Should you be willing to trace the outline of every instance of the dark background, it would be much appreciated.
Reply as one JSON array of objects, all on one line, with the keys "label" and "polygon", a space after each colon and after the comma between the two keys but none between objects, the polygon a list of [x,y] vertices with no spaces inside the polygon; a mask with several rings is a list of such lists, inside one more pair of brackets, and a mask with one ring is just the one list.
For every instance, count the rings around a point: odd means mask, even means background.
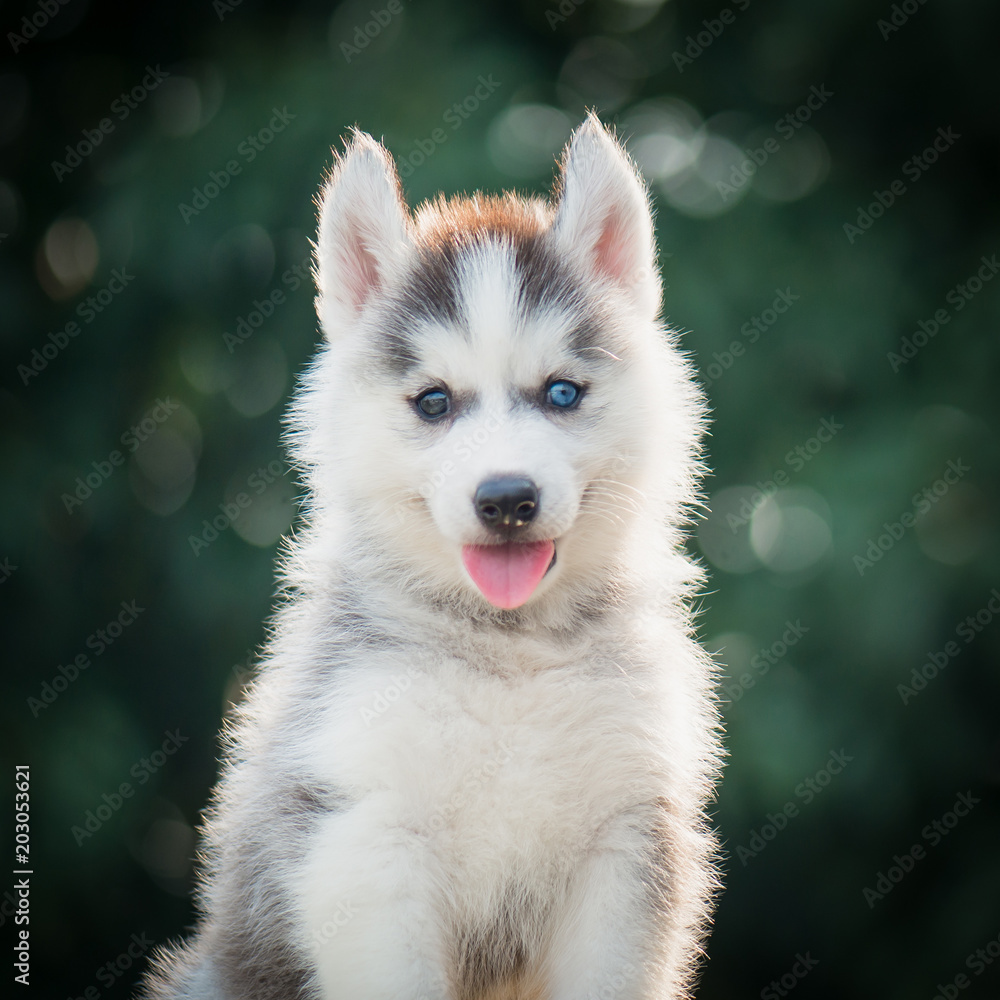
[{"label": "dark background", "polygon": [[[140,970],[127,956],[188,926],[192,830],[216,771],[218,720],[265,631],[277,538],[291,527],[298,487],[281,458],[280,413],[318,335],[309,289],[294,285],[315,221],[311,200],[337,141],[354,122],[384,140],[403,164],[408,198],[475,188],[546,191],[559,147],[589,105],[619,127],[654,188],[669,321],[685,331],[714,406],[707,491],[713,511],[691,543],[712,569],[701,633],[726,666],[728,764],[714,813],[727,847],[727,874],[699,996],[927,998],[965,973],[950,996],[996,997],[1000,965],[966,967],[978,948],[1000,953],[1000,773],[996,393],[1000,283],[968,281],[998,250],[998,8],[984,1],[897,4],[885,2],[772,2],[706,3],[432,2],[327,4],[65,3],[31,39],[12,39],[41,6],[2,5],[0,96],[0,422],[0,568],[5,653],[3,871],[12,855],[12,764],[30,764],[32,785],[31,995],[128,997]],[[276,289],[285,296],[245,341],[226,338]],[[765,160],[741,188],[730,182],[749,149]],[[85,310],[119,271],[128,281],[97,313]],[[125,603],[136,603],[108,647],[99,635]],[[205,187],[233,159],[241,169],[209,199]],[[776,127],[813,95],[803,128]],[[118,97],[138,86],[143,99],[122,119]],[[243,491],[253,502],[230,524],[224,510]],[[274,108],[295,116],[265,144]],[[484,100],[472,98],[480,76],[497,85]],[[921,691],[900,689],[927,663]],[[13,928],[8,905],[2,918],[7,957]],[[88,156],[86,135],[111,124]],[[943,133],[939,155],[914,162]]]}]

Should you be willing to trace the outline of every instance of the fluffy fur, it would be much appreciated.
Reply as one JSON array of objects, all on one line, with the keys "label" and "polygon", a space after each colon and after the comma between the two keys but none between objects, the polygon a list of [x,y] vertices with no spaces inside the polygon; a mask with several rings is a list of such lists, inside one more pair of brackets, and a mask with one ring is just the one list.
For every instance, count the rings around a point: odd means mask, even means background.
[{"label": "fluffy fur", "polygon": [[[689,603],[700,573],[679,548],[697,483],[704,405],[673,334],[659,324],[660,289],[648,195],[630,159],[594,116],[588,118],[567,146],[551,202],[508,195],[435,201],[408,212],[389,153],[364,133],[354,132],[322,190],[316,254],[317,307],[326,339],[301,385],[292,413],[290,443],[309,487],[305,526],[286,552],[284,595],[258,678],[227,734],[226,766],[204,825],[199,900],[203,917],[191,941],[158,955],[144,994],[152,1000],[664,1000],[688,995],[715,887],[714,842],[704,816],[720,757],[711,661],[693,639]],[[509,611],[488,604],[462,565],[461,546],[494,542],[471,501],[484,478],[515,472],[539,484],[538,516],[522,530],[524,540],[555,539],[557,560],[526,604]],[[455,408],[445,421],[422,420],[412,401],[433,386],[447,386]],[[545,404],[545,385],[562,378],[587,387],[578,407],[563,412]]]}]

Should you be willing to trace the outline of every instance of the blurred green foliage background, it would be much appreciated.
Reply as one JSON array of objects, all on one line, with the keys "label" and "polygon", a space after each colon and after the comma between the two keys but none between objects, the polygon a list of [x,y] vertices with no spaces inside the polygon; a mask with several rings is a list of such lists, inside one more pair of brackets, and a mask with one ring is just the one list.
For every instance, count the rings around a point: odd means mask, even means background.
[{"label": "blurred green foliage background", "polygon": [[[281,456],[280,415],[318,336],[305,272],[314,220],[312,198],[338,138],[354,123],[382,138],[399,161],[409,200],[475,188],[547,191],[555,155],[588,106],[617,125],[653,186],[669,320],[684,331],[713,403],[708,514],[691,543],[713,571],[701,629],[724,665],[728,764],[714,813],[727,847],[727,874],[699,996],[931,998],[964,973],[963,996],[996,997],[1000,950],[999,572],[997,523],[998,223],[997,7],[981,2],[601,0],[463,4],[453,0],[264,4],[253,0],[136,5],[75,1],[3,7],[5,67],[0,75],[0,316],[2,459],[0,589],[5,625],[4,757],[32,767],[32,995],[127,997],[140,969],[130,956],[188,926],[193,828],[215,775],[219,716],[248,672],[270,608],[276,540],[293,525],[297,487]],[[13,831],[11,781],[1,824],[7,866]],[[13,941],[8,876],[0,923]],[[233,520],[227,513],[242,491],[254,501]]]}]

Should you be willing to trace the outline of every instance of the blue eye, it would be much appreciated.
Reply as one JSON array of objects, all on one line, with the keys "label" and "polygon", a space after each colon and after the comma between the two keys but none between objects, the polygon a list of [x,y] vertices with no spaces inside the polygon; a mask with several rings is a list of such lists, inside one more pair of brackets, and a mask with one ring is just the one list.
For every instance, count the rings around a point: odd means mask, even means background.
[{"label": "blue eye", "polygon": [[547,400],[551,405],[565,409],[573,407],[579,400],[582,394],[581,388],[568,380],[556,380],[549,384],[547,391]]},{"label": "blue eye", "polygon": [[448,395],[445,391],[438,389],[432,389],[425,392],[415,400],[415,404],[421,415],[429,419],[438,419],[450,410],[450,400]]}]

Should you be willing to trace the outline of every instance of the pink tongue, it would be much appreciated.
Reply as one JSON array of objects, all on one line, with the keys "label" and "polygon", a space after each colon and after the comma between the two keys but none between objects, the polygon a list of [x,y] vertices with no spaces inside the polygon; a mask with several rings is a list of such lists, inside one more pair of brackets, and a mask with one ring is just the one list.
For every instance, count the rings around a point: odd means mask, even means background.
[{"label": "pink tongue", "polygon": [[529,599],[550,566],[554,552],[554,543],[549,540],[524,544],[508,543],[485,546],[465,545],[462,550],[462,556],[465,567],[485,598],[496,607],[507,609],[519,607]]}]

